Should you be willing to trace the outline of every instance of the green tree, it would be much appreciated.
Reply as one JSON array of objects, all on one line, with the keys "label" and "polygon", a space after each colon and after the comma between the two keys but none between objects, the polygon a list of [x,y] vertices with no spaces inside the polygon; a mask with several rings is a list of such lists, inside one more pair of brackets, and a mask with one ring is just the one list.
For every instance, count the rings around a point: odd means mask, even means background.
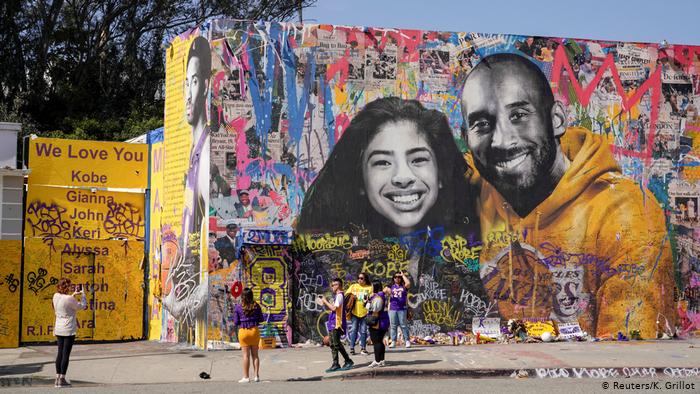
[{"label": "green tree", "polygon": [[0,86],[0,121],[21,121],[24,125],[23,133],[104,140],[124,140],[162,125],[164,97],[163,85],[165,76],[164,53],[166,44],[176,35],[213,17],[255,20],[289,20],[317,0],[210,0],[194,1],[154,0],[65,0],[4,0],[0,5]]}]

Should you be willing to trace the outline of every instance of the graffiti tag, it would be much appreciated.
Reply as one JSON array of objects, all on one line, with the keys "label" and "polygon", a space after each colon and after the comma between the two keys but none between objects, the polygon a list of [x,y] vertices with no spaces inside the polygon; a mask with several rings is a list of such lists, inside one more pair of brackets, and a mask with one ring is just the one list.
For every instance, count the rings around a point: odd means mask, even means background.
[{"label": "graffiti tag", "polygon": [[462,316],[461,312],[453,306],[448,304],[447,302],[435,300],[428,300],[423,303],[423,316],[426,323],[439,325],[441,326],[445,326],[451,329],[458,325]]},{"label": "graffiti tag", "polygon": [[40,291],[44,290],[50,286],[56,285],[58,283],[58,279],[54,277],[50,277],[48,284],[46,284],[46,280],[45,278],[48,273],[45,268],[39,268],[37,272],[30,272],[27,274],[28,288],[36,294]]},{"label": "graffiti tag", "polygon": [[14,273],[11,273],[5,277],[5,282],[8,286],[9,291],[12,293],[16,292],[17,289],[19,285],[19,279],[18,279],[14,277]]},{"label": "graffiti tag", "polygon": [[143,236],[144,226],[144,219],[140,209],[129,203],[122,204],[115,202],[111,202],[107,204],[108,208],[108,212],[105,218],[104,225],[105,231],[114,237],[139,237]]}]

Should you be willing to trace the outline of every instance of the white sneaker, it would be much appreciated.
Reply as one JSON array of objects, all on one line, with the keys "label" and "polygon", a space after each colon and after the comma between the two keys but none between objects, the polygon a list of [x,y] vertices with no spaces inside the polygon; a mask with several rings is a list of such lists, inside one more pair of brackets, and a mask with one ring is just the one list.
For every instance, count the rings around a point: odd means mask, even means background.
[{"label": "white sneaker", "polygon": [[245,377],[241,379],[237,382],[240,383],[249,383],[250,381],[250,379],[249,378],[245,378]]},{"label": "white sneaker", "polygon": [[411,347],[411,343],[410,341],[406,341],[405,346],[405,348],[409,348]]},{"label": "white sneaker", "polygon": [[382,364],[375,361],[371,361],[373,362],[367,367],[372,368],[373,368],[377,367],[381,365]]},{"label": "white sneaker", "polygon": [[254,382],[260,382],[260,380],[259,376],[257,376],[254,378]]},{"label": "white sneaker", "polygon": [[380,367],[385,367],[386,365],[385,360],[383,360],[379,362],[378,365]]},{"label": "white sneaker", "polygon": [[392,341],[389,346],[389,348],[395,348],[395,343],[396,342]]}]

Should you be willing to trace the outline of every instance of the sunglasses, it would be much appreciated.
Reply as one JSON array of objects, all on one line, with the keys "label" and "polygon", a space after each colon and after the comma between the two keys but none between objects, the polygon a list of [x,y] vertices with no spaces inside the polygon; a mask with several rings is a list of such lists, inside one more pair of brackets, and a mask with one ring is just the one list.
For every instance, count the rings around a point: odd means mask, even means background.
[{"label": "sunglasses", "polygon": [[359,277],[358,280],[365,280],[365,277]]}]

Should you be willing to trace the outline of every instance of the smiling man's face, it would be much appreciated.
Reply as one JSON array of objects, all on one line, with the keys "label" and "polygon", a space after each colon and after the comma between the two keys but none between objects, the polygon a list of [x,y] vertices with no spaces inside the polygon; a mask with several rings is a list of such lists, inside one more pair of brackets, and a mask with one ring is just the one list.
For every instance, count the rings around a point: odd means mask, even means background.
[{"label": "smiling man's face", "polygon": [[369,143],[363,155],[362,167],[366,193],[371,206],[380,214],[395,225],[399,232],[409,232],[420,222],[436,202],[439,189],[438,168],[434,152],[424,137],[418,132],[416,124],[411,121],[399,121],[385,124]]},{"label": "smiling man's face", "polygon": [[189,124],[194,126],[199,120],[199,118],[202,114],[205,101],[205,85],[201,73],[199,72],[200,64],[200,60],[196,57],[191,57],[187,66],[185,84],[185,111],[186,119]]},{"label": "smiling man's face", "polygon": [[475,160],[475,165],[484,178],[492,184],[509,200],[508,194],[519,193],[526,193],[537,186],[539,180],[551,171],[556,155],[556,144],[552,122],[551,109],[543,101],[541,90],[529,75],[530,71],[515,62],[494,64],[489,68],[483,67],[474,71],[465,84],[462,96],[462,105],[466,128],[466,140]]}]

